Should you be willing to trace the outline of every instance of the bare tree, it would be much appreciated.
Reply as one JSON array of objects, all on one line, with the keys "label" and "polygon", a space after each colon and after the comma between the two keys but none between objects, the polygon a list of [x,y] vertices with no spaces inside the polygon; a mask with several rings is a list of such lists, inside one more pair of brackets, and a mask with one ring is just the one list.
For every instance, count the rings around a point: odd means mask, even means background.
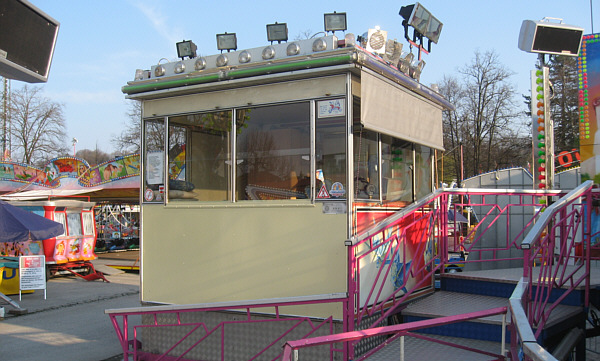
[{"label": "bare tree", "polygon": [[41,165],[53,158],[67,153],[66,138],[66,127],[63,115],[63,105],[43,97],[41,87],[30,87],[25,85],[20,89],[12,92],[10,102],[11,135],[13,140],[13,155],[23,163]]},{"label": "bare tree", "polygon": [[[473,60],[459,70],[460,80],[453,77],[445,78],[440,85],[440,92],[454,104],[456,110],[444,112],[445,147],[450,151],[463,144],[465,177],[495,169],[502,165],[525,165],[527,158],[525,148],[530,148],[530,143],[520,132],[519,116],[524,112],[518,110],[514,99],[516,92],[514,85],[509,82],[513,73],[499,62],[497,54],[493,51],[482,53],[476,51]],[[458,151],[453,155],[458,173]],[[505,159],[504,154],[510,154],[518,158]]]},{"label": "bare tree", "polygon": [[444,162],[441,166],[445,168],[445,180],[450,180],[455,179],[461,182],[461,159],[460,146],[462,145],[465,122],[460,118],[464,115],[460,114],[461,104],[464,97],[464,89],[456,77],[450,76],[445,76],[439,85],[440,93],[456,108],[452,110],[444,110],[443,117],[444,145],[448,153],[444,155]]},{"label": "bare tree", "polygon": [[139,153],[141,148],[141,101],[133,101],[129,104],[129,108],[127,113],[128,121],[125,128],[120,135],[112,139],[111,142],[116,149],[116,153],[120,153],[121,155],[133,153]]}]

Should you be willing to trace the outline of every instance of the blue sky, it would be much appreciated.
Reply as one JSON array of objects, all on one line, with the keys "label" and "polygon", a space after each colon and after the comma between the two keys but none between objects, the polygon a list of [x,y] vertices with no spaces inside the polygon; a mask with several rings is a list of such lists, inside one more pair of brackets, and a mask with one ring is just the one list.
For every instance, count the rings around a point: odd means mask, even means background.
[{"label": "blue sky", "polygon": [[[58,39],[48,82],[43,85],[45,97],[64,105],[69,140],[74,137],[78,139],[77,149],[98,149],[108,152],[114,151],[110,139],[121,133],[127,120],[127,101],[120,88],[134,77],[136,68],[148,69],[162,58],[177,60],[175,43],[184,39],[194,41],[201,55],[217,54],[215,33],[237,32],[239,50],[267,45],[265,25],[276,22],[287,22],[290,41],[307,31],[312,34],[323,31],[323,14],[335,11],[347,13],[348,32],[359,35],[377,26],[388,32],[388,38],[395,38],[408,47],[403,37],[402,19],[398,14],[400,8],[415,1],[286,1],[280,2],[257,0],[220,2],[193,0],[166,1],[116,0],[93,1],[87,0],[28,0],[61,23]],[[441,81],[444,75],[456,74],[457,69],[470,62],[476,50],[483,52],[494,49],[499,55],[501,63],[516,73],[511,80],[516,86],[519,94],[527,94],[529,90],[529,72],[534,66],[538,56],[520,51],[517,45],[522,20],[539,20],[545,17],[562,18],[564,23],[583,27],[586,34],[591,33],[590,0],[507,0],[499,1],[477,0],[427,0],[420,3],[445,24],[438,44],[432,44],[432,53],[423,57],[427,63],[420,80],[427,85]],[[600,0],[593,3],[595,33],[600,32]],[[12,89],[20,88],[24,83],[12,81]]]}]

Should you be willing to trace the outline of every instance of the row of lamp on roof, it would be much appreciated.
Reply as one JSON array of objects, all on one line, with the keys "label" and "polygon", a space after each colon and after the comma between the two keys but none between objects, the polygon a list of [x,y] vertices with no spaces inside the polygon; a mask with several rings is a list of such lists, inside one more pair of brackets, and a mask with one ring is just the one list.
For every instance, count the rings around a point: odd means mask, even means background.
[{"label": "row of lamp on roof", "polygon": [[[345,31],[347,28],[346,13],[339,13],[336,12],[332,13],[324,14],[324,18],[325,32]],[[266,25],[267,33],[267,38],[271,43],[276,42],[280,43],[288,41],[288,34],[287,23],[276,23]],[[217,49],[221,51],[233,51],[237,50],[237,38],[236,33],[226,33],[216,35],[217,43]],[[186,57],[195,58],[197,49],[196,45],[189,40],[176,43],[178,56],[182,60]]]},{"label": "row of lamp on roof", "polygon": [[[429,13],[421,4],[417,3],[412,5],[401,7],[400,14],[404,19],[405,37],[410,43],[411,52],[402,52],[402,45],[395,40],[387,40],[387,31],[382,30],[377,27],[354,39],[352,34],[346,34],[346,43],[359,45],[369,52],[379,55],[383,60],[397,67],[402,72],[418,81],[425,64],[421,57],[423,37],[437,43],[443,24]],[[288,34],[287,23],[275,23],[266,25],[267,33],[267,38],[271,45],[263,49],[261,56],[263,60],[274,59],[276,50],[272,46],[274,42],[280,43],[288,41]],[[236,33],[226,33],[216,35],[218,49],[221,53],[216,60],[216,66],[221,67],[228,65],[229,57],[222,52],[237,51],[237,38]],[[189,40],[176,43],[177,54],[181,61],[177,63],[173,71],[177,73],[183,73],[186,65],[183,61],[186,57],[190,59],[197,58],[197,46]],[[325,33],[347,30],[346,12],[324,13],[324,25]],[[286,56],[293,56],[300,54],[300,48],[297,42],[287,45]],[[238,60],[240,64],[247,63],[252,60],[252,53],[246,50],[238,53]],[[314,41],[312,47],[314,52],[326,50],[326,41],[320,38]],[[200,57],[195,61],[194,70],[203,70],[208,66],[205,57]],[[159,64],[154,70],[155,76],[163,76],[166,72],[165,68]],[[419,55],[417,60],[412,52],[413,44],[419,47]],[[408,25],[414,28],[412,43],[408,36]],[[144,78],[140,69],[140,75],[136,74],[136,81]],[[415,44],[418,40],[422,44]],[[430,43],[428,48],[430,52]]]}]

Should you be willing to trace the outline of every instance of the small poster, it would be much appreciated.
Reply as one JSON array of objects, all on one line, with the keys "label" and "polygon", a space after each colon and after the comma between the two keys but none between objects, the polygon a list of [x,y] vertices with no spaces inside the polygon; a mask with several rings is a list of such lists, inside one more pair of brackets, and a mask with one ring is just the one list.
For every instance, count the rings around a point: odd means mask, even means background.
[{"label": "small poster", "polygon": [[147,155],[146,178],[146,184],[163,184],[164,164],[164,153],[160,151],[156,152],[148,152]]},{"label": "small poster", "polygon": [[345,99],[334,99],[332,100],[319,101],[317,106],[318,108],[318,118],[336,117],[341,116],[345,116]]},{"label": "small poster", "polygon": [[[33,255],[29,256],[19,256],[20,291],[19,293],[21,299],[21,291],[25,290],[46,289],[46,282],[45,259],[45,255]],[[46,298],[46,294],[44,292],[44,299]]]}]

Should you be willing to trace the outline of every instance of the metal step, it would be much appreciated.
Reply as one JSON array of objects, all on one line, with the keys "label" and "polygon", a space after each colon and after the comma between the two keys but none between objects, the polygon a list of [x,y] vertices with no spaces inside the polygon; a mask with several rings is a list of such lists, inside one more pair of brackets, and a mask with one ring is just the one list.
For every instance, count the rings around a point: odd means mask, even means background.
[{"label": "metal step", "polygon": [[[496,315],[472,321],[481,325],[460,326],[443,330],[438,334],[420,334],[424,337],[434,339],[442,343],[411,336],[404,337],[404,360],[432,360],[459,359],[463,361],[496,359],[491,356],[443,344],[447,342],[497,355],[502,353],[500,340],[503,315]],[[508,306],[508,298],[477,294],[465,293],[474,290],[462,290],[458,292],[439,290],[428,296],[414,301],[402,310],[402,316],[409,321],[427,318],[450,316],[501,307]],[[522,270],[499,270],[466,272],[447,275],[452,278],[492,282],[505,283],[507,287],[517,282],[521,275]],[[563,329],[563,325],[580,316],[582,311],[582,307],[559,305],[552,313],[546,324],[545,330],[552,329]],[[366,359],[370,361],[399,360],[401,350],[400,339],[396,339],[377,352]],[[594,284],[600,284],[600,272],[596,269],[592,272]],[[508,348],[509,336],[507,331],[505,348]],[[495,334],[494,338],[488,340],[487,334]],[[510,314],[506,315],[506,322],[510,324]],[[460,334],[466,330],[466,334]]]},{"label": "metal step", "polygon": [[[431,295],[411,303],[402,312],[402,316],[413,316],[431,318],[446,316],[451,316],[466,313],[486,310],[498,307],[508,306],[508,299],[499,297],[488,296],[445,291],[437,291]],[[497,315],[484,318],[481,322],[491,323],[501,325],[502,323],[502,315]]]},{"label": "metal step", "polygon": [[[446,316],[451,316],[495,308],[508,306],[508,299],[499,297],[469,294],[458,292],[438,291],[433,294],[410,304],[402,311],[403,322],[409,322]],[[502,327],[504,315],[493,315],[481,319],[455,324],[450,324],[422,330],[421,332],[431,334],[455,337],[461,337],[496,342],[500,342],[502,338]],[[504,322],[508,323],[511,315],[507,315]]]}]

